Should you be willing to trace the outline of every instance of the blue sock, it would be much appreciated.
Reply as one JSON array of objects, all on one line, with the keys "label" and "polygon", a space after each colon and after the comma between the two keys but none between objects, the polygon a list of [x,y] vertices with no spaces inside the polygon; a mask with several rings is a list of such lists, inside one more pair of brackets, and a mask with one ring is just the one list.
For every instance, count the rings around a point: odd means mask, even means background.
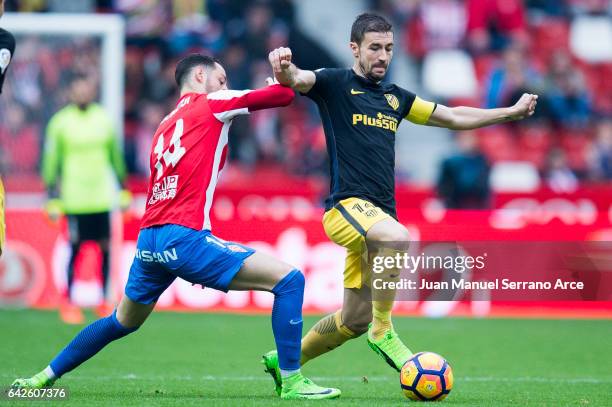
[{"label": "blue sock", "polygon": [[110,316],[97,320],[83,329],[51,362],[50,366],[56,377],[60,377],[64,374],[72,370],[90,358],[111,342],[115,340],[123,337],[135,331],[139,327],[129,328],[122,326],[116,317],[116,309]]},{"label": "blue sock", "polygon": [[283,370],[298,370],[300,367],[301,345],[302,329],[303,325],[302,316],[302,309],[305,279],[302,273],[298,270],[294,269],[280,281],[276,285],[272,290],[275,296],[272,312],[272,326],[279,358],[279,367]]}]

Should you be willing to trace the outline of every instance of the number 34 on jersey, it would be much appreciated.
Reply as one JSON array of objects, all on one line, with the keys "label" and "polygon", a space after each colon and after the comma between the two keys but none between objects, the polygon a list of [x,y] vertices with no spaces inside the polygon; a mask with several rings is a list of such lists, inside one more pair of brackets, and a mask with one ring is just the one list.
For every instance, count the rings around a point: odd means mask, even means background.
[{"label": "number 34 on jersey", "polygon": [[150,205],[162,200],[171,199],[176,196],[179,175],[171,175],[167,176],[160,181],[158,181],[164,173],[164,169],[170,166],[174,168],[185,154],[187,150],[181,144],[181,139],[184,129],[184,123],[183,119],[179,119],[176,123],[173,133],[168,146],[164,149],[164,134],[160,135],[156,144],[154,151],[157,160],[155,164],[156,173],[155,177],[156,181],[153,187],[151,196],[148,203]]}]

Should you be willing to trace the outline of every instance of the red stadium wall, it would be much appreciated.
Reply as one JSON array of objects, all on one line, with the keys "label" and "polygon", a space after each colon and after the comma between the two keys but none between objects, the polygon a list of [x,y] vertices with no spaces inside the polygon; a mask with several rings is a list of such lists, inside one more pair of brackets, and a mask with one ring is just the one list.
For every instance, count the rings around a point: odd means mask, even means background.
[{"label": "red stadium wall", "polygon": [[[494,209],[489,211],[444,211],[427,191],[398,190],[399,218],[409,229],[414,238],[421,241],[560,241],[612,240],[612,205],[609,199],[612,189],[586,189],[574,195],[560,196],[543,191],[527,195],[498,195]],[[341,274],[344,250],[327,240],[320,222],[322,210],[311,202],[317,202],[318,188],[304,188],[300,192],[278,193],[271,189],[243,191],[220,188],[212,211],[214,233],[224,239],[238,241],[274,255],[302,269],[306,275],[307,283],[304,305],[306,312],[327,312],[339,308],[342,298]],[[65,268],[68,252],[64,225],[51,223],[40,209],[7,211],[8,243],[6,253],[0,262],[0,305],[52,308],[58,305],[65,287]],[[454,303],[411,301],[398,302],[396,312],[414,315],[471,315],[577,317],[612,317],[612,302],[565,301],[561,302],[472,302],[467,299]],[[193,286],[183,281],[176,281],[161,298],[158,305],[160,309],[250,312],[266,312],[271,308],[272,296],[266,293],[236,292],[227,295],[211,290]],[[118,299],[121,294],[134,252],[139,223],[139,214],[133,212],[122,216],[118,214],[114,217],[115,230],[113,253],[112,291]],[[86,247],[78,261],[74,293],[77,302],[85,306],[95,304],[100,300],[99,263],[95,246]]]}]

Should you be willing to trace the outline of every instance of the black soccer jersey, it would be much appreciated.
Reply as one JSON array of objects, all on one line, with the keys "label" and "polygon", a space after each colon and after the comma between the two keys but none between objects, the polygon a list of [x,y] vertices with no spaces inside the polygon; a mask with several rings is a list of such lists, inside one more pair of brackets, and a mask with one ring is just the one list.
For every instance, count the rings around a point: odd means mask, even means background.
[{"label": "black soccer jersey", "polygon": [[389,83],[377,83],[358,75],[351,69],[328,69],[315,70],[316,82],[310,91],[305,95],[317,103],[325,132],[330,163],[331,186],[329,196],[326,201],[326,210],[330,209],[343,199],[351,197],[356,197],[368,200],[380,207],[392,216],[396,218],[395,197],[395,133],[403,117],[417,124],[425,124],[437,106],[433,103],[424,101],[411,92]]},{"label": "black soccer jersey", "polygon": [[2,88],[6,72],[15,50],[15,40],[12,34],[5,30],[0,28],[0,93],[2,92]]}]

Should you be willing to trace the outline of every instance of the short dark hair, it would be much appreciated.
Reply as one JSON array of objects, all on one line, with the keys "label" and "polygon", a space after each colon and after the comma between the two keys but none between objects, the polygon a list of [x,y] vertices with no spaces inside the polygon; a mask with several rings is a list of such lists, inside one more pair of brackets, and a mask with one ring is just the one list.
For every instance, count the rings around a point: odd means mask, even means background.
[{"label": "short dark hair", "polygon": [[91,79],[90,76],[83,72],[77,71],[75,71],[70,75],[69,80],[69,84],[72,85],[80,81],[88,81]]},{"label": "short dark hair", "polygon": [[379,15],[371,13],[365,13],[358,15],[352,26],[350,41],[360,45],[364,37],[367,32],[377,32],[384,33],[392,31],[392,24],[383,17]]},{"label": "short dark hair", "polygon": [[215,68],[215,63],[221,63],[215,58],[210,56],[199,54],[190,54],[179,61],[176,67],[175,74],[175,80],[179,88],[182,87],[188,75],[192,69],[198,66],[204,66],[207,68]]}]

